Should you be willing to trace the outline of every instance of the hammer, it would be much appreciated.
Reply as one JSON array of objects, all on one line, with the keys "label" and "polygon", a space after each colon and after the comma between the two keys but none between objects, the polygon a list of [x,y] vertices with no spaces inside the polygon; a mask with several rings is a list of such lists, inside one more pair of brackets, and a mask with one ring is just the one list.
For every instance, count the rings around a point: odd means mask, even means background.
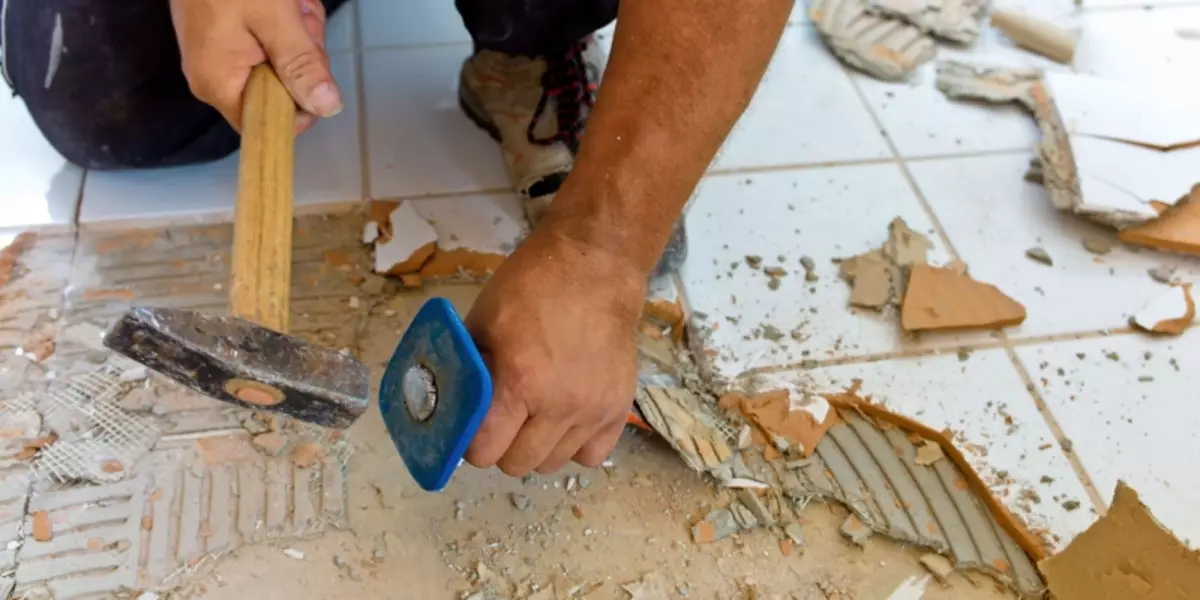
[{"label": "hammer", "polygon": [[230,316],[222,317],[183,310],[142,307],[130,308],[106,334],[104,345],[205,395],[244,407],[286,414],[302,421],[333,428],[347,428],[367,409],[370,369],[355,358],[288,335],[292,242],[295,103],[271,67],[264,64],[252,70],[245,90],[231,269]]}]

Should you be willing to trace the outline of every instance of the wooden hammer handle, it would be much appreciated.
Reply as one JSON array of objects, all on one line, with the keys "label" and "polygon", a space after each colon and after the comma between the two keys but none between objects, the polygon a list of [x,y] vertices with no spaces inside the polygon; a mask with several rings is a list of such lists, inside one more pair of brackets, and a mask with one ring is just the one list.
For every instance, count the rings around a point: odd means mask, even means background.
[{"label": "wooden hammer handle", "polygon": [[295,103],[271,67],[265,64],[253,69],[245,90],[242,121],[241,144],[231,266],[230,311],[233,316],[243,318],[280,332],[286,332],[289,322],[289,307],[291,278],[295,120]]}]

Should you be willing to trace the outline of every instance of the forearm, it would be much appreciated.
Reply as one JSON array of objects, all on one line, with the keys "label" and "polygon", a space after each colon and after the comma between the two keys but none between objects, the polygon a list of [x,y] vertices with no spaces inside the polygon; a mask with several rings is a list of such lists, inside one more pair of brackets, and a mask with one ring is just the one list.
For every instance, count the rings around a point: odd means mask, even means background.
[{"label": "forearm", "polygon": [[621,4],[611,58],[572,173],[556,197],[548,218],[565,234],[584,239],[635,263],[642,272],[649,272],[664,247],[670,231],[700,178],[753,95],[787,22],[792,0],[689,0],[631,0]]}]

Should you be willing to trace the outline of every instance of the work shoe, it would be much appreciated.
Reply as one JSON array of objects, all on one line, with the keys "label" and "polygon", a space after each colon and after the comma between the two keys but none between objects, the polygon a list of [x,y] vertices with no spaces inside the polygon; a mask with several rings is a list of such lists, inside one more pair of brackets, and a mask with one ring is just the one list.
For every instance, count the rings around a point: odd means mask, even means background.
[{"label": "work shoe", "polygon": [[[605,61],[602,50],[588,38],[579,42],[558,58],[516,56],[483,49],[465,61],[460,77],[459,96],[461,106],[468,117],[500,143],[505,163],[514,188],[524,197],[524,210],[531,225],[536,225],[573,167],[575,155],[600,82],[601,66]],[[660,276],[677,270],[686,256],[686,242],[682,224],[678,224],[653,275]]]}]

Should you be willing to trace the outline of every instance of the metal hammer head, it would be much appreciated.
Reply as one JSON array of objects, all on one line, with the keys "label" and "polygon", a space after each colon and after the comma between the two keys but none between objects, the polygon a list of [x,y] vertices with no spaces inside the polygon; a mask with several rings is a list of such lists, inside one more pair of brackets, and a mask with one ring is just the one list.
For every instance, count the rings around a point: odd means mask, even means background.
[{"label": "metal hammer head", "polygon": [[282,413],[303,421],[326,427],[346,428],[367,409],[370,372],[367,366],[353,357],[331,350],[313,346],[304,341],[237,318],[215,316],[178,309],[136,307],[128,310],[103,338],[105,346],[210,397],[248,408]]}]

